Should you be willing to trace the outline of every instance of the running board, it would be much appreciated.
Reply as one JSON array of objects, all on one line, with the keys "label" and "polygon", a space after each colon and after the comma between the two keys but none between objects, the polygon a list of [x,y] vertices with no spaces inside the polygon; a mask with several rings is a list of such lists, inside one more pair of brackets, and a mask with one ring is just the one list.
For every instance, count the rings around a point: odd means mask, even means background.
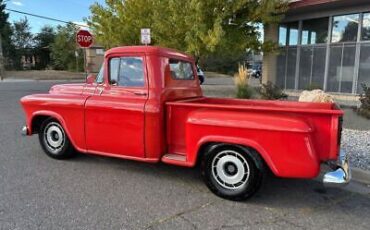
[{"label": "running board", "polygon": [[161,159],[162,162],[169,164],[175,165],[188,167],[192,167],[193,166],[189,161],[188,163],[185,155],[175,154],[165,154]]}]

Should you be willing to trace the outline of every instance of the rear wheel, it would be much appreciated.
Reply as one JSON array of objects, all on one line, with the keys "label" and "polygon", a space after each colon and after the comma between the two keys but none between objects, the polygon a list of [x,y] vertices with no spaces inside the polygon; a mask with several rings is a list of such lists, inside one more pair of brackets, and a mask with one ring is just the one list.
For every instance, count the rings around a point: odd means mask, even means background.
[{"label": "rear wheel", "polygon": [[264,178],[265,170],[263,161],[259,155],[255,151],[243,147],[226,145],[221,145],[209,149],[204,155],[201,168],[203,178],[208,187],[212,192],[221,197],[232,200],[244,200],[255,194],[260,187]]},{"label": "rear wheel", "polygon": [[45,153],[50,157],[57,159],[65,159],[73,157],[76,153],[67,135],[66,134],[64,129],[59,122],[54,119],[50,118],[42,122],[39,132],[39,140],[42,147]]}]

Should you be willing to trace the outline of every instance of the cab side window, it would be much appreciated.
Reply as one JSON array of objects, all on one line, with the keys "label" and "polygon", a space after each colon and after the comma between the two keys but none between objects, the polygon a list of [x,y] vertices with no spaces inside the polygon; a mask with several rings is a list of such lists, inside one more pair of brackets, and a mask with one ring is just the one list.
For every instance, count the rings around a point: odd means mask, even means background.
[{"label": "cab side window", "polygon": [[109,79],[111,84],[113,85],[117,85],[118,81],[118,76],[120,64],[120,58],[111,58],[109,62]]},{"label": "cab side window", "polygon": [[123,57],[121,58],[114,58],[110,59],[109,65],[110,71],[109,69],[110,84],[115,85],[126,87],[144,87],[145,83],[144,76],[143,61],[143,57]]}]

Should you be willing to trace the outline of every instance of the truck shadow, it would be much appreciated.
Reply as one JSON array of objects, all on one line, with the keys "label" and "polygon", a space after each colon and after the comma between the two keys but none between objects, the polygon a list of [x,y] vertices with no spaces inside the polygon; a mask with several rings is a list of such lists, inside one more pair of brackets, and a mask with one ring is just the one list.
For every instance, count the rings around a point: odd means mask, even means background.
[{"label": "truck shadow", "polygon": [[[342,206],[349,210],[355,209],[360,212],[370,213],[370,188],[361,184],[359,189],[350,185],[349,189],[337,188],[328,188],[324,187],[319,178],[315,180],[287,179],[277,178],[268,173],[265,183],[255,196],[248,200],[243,202],[239,202],[239,204],[248,204],[261,205],[273,208],[297,208],[309,212],[313,210],[323,210],[337,208]],[[163,164],[149,164],[140,162],[82,154],[73,160],[73,161],[85,164],[90,164],[106,168],[112,168],[119,171],[124,170],[131,174],[137,174],[151,180],[157,180],[165,186],[184,186],[193,193],[209,193],[208,195],[213,201],[225,203],[234,202],[225,200],[217,197],[210,192],[205,185],[202,180],[199,167],[191,168],[186,168]]]}]

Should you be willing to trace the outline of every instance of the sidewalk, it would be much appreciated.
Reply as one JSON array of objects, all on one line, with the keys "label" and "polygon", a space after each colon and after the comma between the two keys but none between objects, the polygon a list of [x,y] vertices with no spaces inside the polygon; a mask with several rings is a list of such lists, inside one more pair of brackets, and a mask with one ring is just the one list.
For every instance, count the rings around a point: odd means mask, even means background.
[{"label": "sidewalk", "polygon": [[28,70],[24,71],[6,71],[5,74],[3,81],[20,81],[45,80],[84,80],[86,75],[85,73],[77,72],[62,71],[50,70]]}]

